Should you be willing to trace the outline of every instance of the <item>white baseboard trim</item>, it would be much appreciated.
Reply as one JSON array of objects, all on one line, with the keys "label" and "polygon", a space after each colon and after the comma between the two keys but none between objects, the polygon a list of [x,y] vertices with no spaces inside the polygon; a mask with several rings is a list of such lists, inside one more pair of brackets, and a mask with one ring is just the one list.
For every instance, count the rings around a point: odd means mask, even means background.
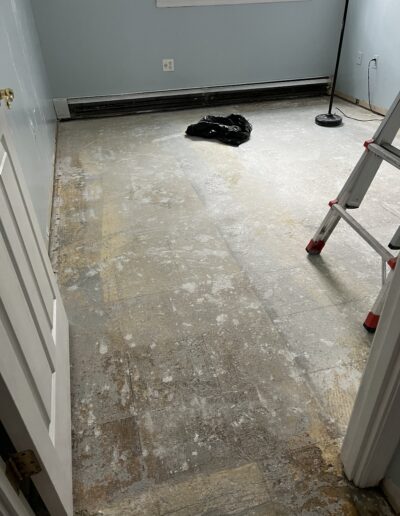
[{"label": "white baseboard trim", "polygon": [[[352,96],[345,93],[339,91],[335,91],[335,96],[336,96],[352,103],[360,106],[369,110],[369,106],[368,101],[362,100],[363,99],[358,99]],[[383,116],[387,115],[388,109],[379,106],[373,105],[372,104],[372,109]]]},{"label": "white baseboard trim", "polygon": [[53,103],[56,114],[58,120],[68,119],[72,117],[70,113],[68,99],[66,98],[53,98]]}]

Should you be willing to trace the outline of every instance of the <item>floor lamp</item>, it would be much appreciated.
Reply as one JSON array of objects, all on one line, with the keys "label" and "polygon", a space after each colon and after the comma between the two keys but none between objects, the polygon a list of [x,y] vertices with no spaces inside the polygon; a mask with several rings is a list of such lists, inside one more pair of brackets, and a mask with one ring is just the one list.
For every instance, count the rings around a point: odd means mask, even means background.
[{"label": "floor lamp", "polygon": [[342,117],[336,114],[332,114],[333,103],[336,86],[343,43],[344,36],[349,4],[349,0],[346,0],[341,31],[336,64],[335,71],[332,84],[330,100],[329,108],[328,113],[318,115],[315,119],[315,124],[326,127],[336,127],[342,125]]}]

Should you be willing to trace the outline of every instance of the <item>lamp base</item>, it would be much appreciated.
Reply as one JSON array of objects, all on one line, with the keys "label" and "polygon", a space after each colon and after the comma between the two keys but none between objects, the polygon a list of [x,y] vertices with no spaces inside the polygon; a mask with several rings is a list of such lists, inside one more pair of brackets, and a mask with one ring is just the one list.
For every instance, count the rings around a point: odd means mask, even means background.
[{"label": "lamp base", "polygon": [[336,114],[320,114],[322,115],[318,115],[315,119],[315,123],[318,125],[325,127],[337,127],[341,125],[342,125],[342,117]]}]

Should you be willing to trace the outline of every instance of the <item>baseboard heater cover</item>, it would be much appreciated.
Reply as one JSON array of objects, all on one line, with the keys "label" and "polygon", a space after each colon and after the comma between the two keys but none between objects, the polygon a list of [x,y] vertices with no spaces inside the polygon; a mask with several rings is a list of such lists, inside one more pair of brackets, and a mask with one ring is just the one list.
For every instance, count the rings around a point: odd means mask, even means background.
[{"label": "baseboard heater cover", "polygon": [[[330,80],[327,76],[308,80],[279,82],[259,85],[241,85],[237,87],[203,88],[198,90],[182,90],[103,97],[96,97],[76,99],[67,99],[68,111],[64,109],[58,112],[59,119],[78,119],[102,117],[106,117],[154,112],[170,111],[203,107],[207,107],[285,99],[310,97],[325,95],[329,86]],[[69,112],[69,116],[65,115]]]}]

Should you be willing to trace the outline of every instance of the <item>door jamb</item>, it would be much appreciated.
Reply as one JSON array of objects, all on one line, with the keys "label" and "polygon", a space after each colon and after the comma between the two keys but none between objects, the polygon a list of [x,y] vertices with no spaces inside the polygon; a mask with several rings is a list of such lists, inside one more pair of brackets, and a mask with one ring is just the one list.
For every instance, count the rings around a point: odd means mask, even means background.
[{"label": "door jamb", "polygon": [[346,476],[357,486],[363,488],[376,486],[383,480],[400,440],[400,309],[400,262],[396,269],[380,321],[373,342],[371,351],[356,399],[347,432],[344,441],[341,454]]}]

